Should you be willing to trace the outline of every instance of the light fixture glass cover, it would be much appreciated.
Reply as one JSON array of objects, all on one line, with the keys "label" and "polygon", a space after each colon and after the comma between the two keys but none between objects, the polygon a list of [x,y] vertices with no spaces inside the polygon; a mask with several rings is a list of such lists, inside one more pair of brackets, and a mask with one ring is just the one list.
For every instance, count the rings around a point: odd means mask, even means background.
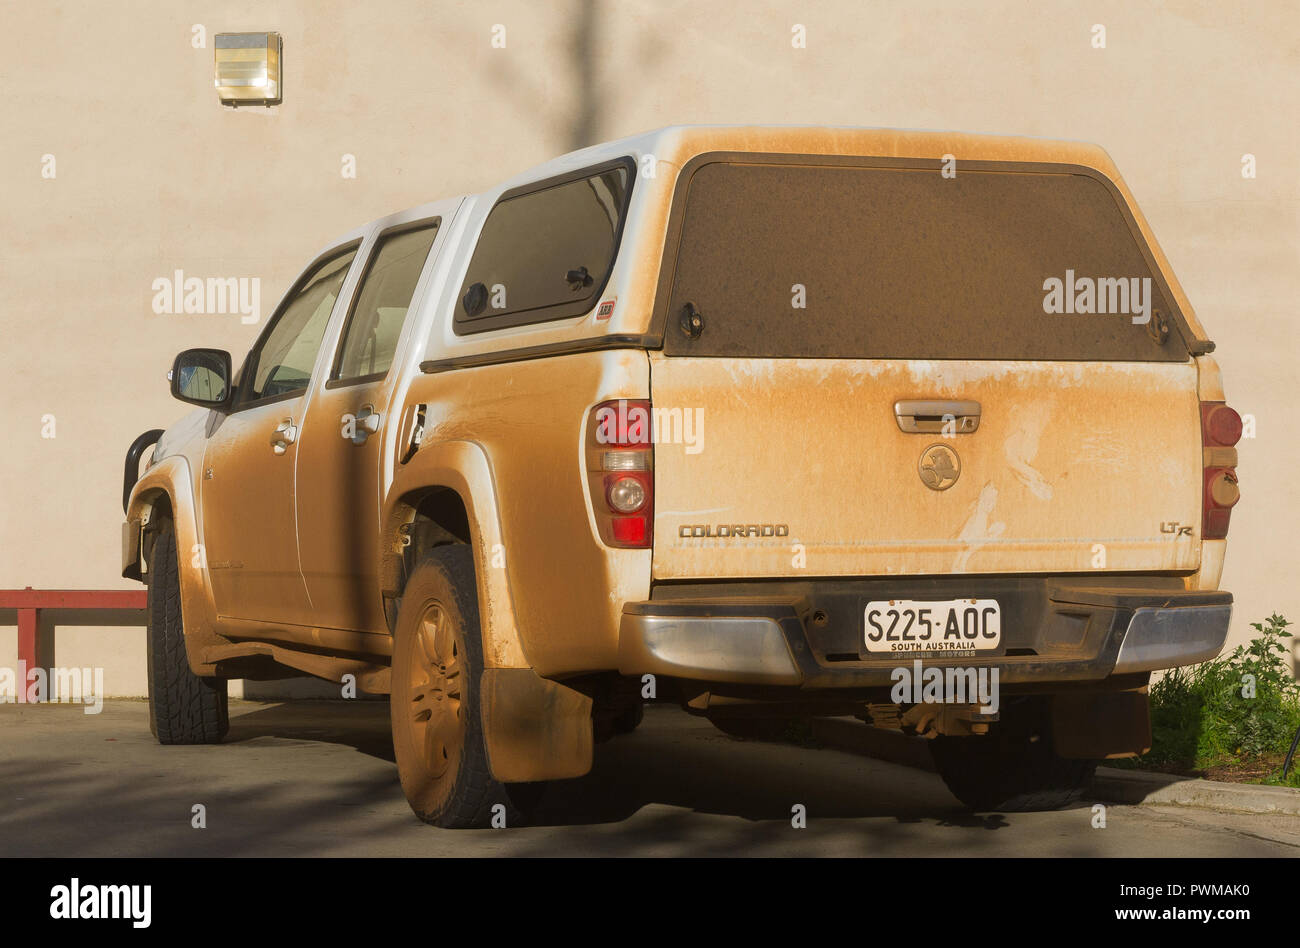
[{"label": "light fixture glass cover", "polygon": [[222,103],[229,105],[252,104],[272,105],[281,102],[281,36],[277,32],[216,34],[214,42],[214,83]]}]

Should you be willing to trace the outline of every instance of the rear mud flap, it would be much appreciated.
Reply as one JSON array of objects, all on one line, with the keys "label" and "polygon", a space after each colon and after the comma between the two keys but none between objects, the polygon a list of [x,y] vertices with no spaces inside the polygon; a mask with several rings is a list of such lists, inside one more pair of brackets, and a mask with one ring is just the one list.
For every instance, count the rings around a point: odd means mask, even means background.
[{"label": "rear mud flap", "polygon": [[583,776],[591,769],[593,756],[592,703],[589,697],[562,684],[542,678],[531,669],[489,669],[482,675],[482,721],[490,768],[495,779],[508,783],[563,779]]},{"label": "rear mud flap", "polygon": [[1071,759],[1101,759],[1137,756],[1148,751],[1151,745],[1151,731],[1147,688],[1137,690],[1065,693],[1054,695],[1051,704],[1054,748],[1059,756]]}]

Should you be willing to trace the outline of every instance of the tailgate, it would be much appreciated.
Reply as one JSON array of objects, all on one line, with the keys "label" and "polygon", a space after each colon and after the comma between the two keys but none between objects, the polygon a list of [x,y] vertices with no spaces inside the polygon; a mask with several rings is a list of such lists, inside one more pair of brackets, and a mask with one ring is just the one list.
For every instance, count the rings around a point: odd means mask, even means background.
[{"label": "tailgate", "polygon": [[[657,414],[665,406],[700,406],[695,445],[658,444],[655,456],[656,503],[653,566],[656,579],[975,573],[1194,570],[1199,563],[1201,449],[1195,365],[1154,363],[916,363],[899,361],[658,358],[652,362],[652,394]],[[894,403],[921,398],[979,403],[978,428],[952,437],[902,431]]]}]

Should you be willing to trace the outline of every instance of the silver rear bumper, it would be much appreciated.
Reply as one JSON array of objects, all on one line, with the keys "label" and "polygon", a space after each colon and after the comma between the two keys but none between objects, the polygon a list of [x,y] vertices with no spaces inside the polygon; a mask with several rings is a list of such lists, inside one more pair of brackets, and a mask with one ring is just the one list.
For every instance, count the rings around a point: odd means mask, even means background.
[{"label": "silver rear bumper", "polygon": [[1113,674],[1158,670],[1194,664],[1211,659],[1218,655],[1226,640],[1231,614],[1231,605],[1213,605],[1166,608],[1142,607],[1135,610],[1119,648]]},{"label": "silver rear bumper", "polygon": [[803,679],[780,625],[774,618],[759,616],[709,616],[633,615],[625,613],[621,622],[619,649],[620,671],[625,674],[649,673],[677,677],[751,684],[777,684],[798,685]]},{"label": "silver rear bumper", "polygon": [[[797,601],[731,600],[714,602],[652,601],[627,604],[620,623],[619,672],[625,675],[653,674],[705,682],[821,688],[879,687],[891,684],[890,671],[903,658],[862,654],[859,661],[822,662],[810,638],[807,611]],[[911,653],[906,661],[919,658],[936,665],[1001,666],[1003,683],[1085,681],[1194,664],[1216,657],[1227,638],[1232,598],[1226,593],[1147,594],[1091,589],[1084,595],[1059,593],[1042,629],[1067,620],[1057,613],[1063,611],[1090,630],[1075,647],[1052,654],[1041,649],[1031,656],[974,655],[963,658]]]}]

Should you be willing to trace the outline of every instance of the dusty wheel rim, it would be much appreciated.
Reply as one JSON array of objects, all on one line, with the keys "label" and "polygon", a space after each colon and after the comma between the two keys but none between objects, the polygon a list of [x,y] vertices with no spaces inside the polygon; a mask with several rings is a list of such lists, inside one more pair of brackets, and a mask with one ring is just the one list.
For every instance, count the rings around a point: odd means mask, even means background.
[{"label": "dusty wheel rim", "polygon": [[462,690],[462,652],[453,621],[441,604],[432,601],[425,608],[415,628],[408,674],[409,701],[407,712],[412,728],[412,749],[419,753],[423,767],[430,778],[438,780],[455,771],[464,742],[465,728],[465,711]]}]

